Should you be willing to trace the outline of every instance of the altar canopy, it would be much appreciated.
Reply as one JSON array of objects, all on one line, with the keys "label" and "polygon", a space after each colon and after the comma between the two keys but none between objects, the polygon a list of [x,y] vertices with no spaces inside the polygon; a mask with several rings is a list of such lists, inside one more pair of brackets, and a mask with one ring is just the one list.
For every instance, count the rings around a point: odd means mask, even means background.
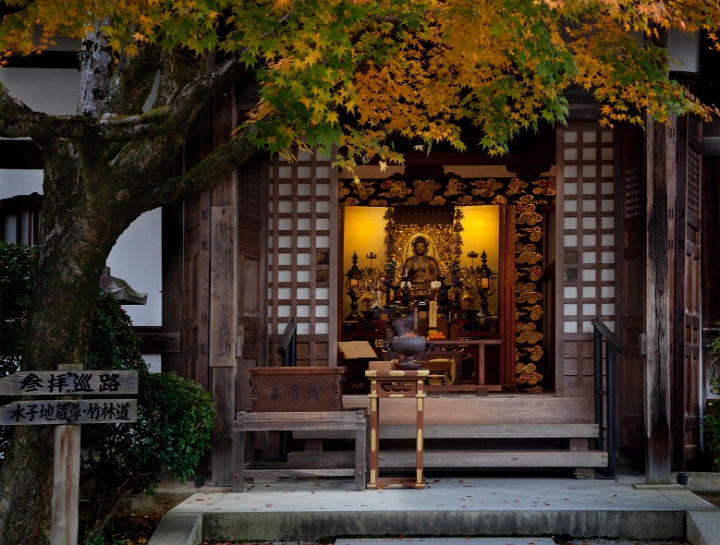
[{"label": "altar canopy", "polygon": [[[494,256],[498,281],[498,306],[505,309],[505,319],[500,319],[500,335],[503,340],[514,338],[516,343],[506,343],[499,364],[499,381],[505,384],[514,383],[523,391],[539,392],[549,388],[549,360],[544,341],[544,303],[552,304],[552,297],[544,297],[542,283],[552,279],[552,274],[545,274],[546,263],[543,256],[544,212],[554,212],[555,196],[555,178],[551,177],[528,180],[518,178],[460,179],[451,174],[442,179],[405,181],[400,174],[384,180],[339,180],[339,203],[348,207],[387,207],[384,217],[384,241],[374,241],[387,256],[379,256],[378,267],[382,269],[383,261],[402,263],[409,243],[418,233],[428,238],[431,244],[431,254],[446,272],[448,282],[456,282],[461,279],[453,278],[451,264],[470,250],[481,251],[485,248],[464,247],[463,209],[479,205],[500,205],[500,220],[497,228],[498,255]],[[352,253],[353,248],[347,247],[345,253]],[[386,282],[397,281],[388,277]]]},{"label": "altar canopy", "polygon": [[487,204],[500,205],[555,204],[555,177],[543,178],[530,181],[517,178],[491,178],[483,180],[463,180],[450,174],[443,179],[405,181],[400,179],[400,175],[381,180],[362,180],[358,182],[351,180],[339,180],[339,201],[342,206],[376,206],[380,207],[404,205],[458,205],[463,206]]}]

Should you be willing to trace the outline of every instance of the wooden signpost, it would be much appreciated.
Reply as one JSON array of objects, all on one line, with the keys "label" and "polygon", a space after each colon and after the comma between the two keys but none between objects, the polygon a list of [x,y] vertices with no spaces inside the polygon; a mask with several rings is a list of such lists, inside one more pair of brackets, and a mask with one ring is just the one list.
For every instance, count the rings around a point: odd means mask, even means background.
[{"label": "wooden signpost", "polygon": [[78,536],[80,455],[80,424],[109,424],[137,422],[137,399],[79,399],[81,395],[99,396],[137,394],[138,386],[138,375],[136,371],[83,371],[80,364],[60,365],[57,371],[20,372],[0,379],[0,396],[26,397],[53,396],[60,399],[47,400],[19,401],[0,407],[0,425],[56,425],[51,530],[51,545],[76,545]]}]

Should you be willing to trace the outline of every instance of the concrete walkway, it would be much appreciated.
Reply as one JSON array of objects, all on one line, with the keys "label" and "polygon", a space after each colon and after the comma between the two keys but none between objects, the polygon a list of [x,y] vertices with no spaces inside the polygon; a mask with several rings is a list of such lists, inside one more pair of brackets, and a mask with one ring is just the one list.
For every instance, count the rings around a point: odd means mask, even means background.
[{"label": "concrete walkway", "polygon": [[150,545],[198,545],[204,540],[247,541],[312,540],[332,537],[351,536],[525,536],[620,537],[638,540],[675,540],[687,538],[692,545],[720,544],[720,510],[685,489],[634,488],[643,483],[642,475],[625,473],[614,480],[577,480],[570,477],[496,476],[429,479],[426,490],[398,489],[355,491],[352,479],[323,479],[316,481],[260,481],[241,494],[228,492],[198,492],[166,514],[150,541]]}]

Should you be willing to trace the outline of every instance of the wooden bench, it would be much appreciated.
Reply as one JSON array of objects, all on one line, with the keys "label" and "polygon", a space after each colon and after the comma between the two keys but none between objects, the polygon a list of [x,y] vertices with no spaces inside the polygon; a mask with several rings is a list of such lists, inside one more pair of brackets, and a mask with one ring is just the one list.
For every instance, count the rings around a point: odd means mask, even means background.
[{"label": "wooden bench", "polygon": [[[242,492],[244,480],[257,477],[326,477],[355,476],[355,490],[364,490],[366,486],[367,436],[367,421],[365,409],[350,411],[296,412],[239,412],[233,424],[233,492]],[[246,463],[244,459],[244,433],[258,431],[287,431],[317,433],[344,433],[355,439],[355,452],[354,465],[351,460],[322,462],[312,461]]]}]

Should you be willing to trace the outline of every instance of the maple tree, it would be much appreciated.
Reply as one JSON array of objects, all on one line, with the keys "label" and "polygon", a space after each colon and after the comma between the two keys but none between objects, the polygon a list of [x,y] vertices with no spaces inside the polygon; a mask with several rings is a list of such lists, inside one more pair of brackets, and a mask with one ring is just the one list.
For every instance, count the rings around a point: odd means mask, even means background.
[{"label": "maple tree", "polygon": [[[482,131],[481,145],[490,153],[505,153],[509,141],[521,131],[536,129],[541,122],[563,123],[569,111],[563,92],[573,84],[591,90],[601,106],[601,123],[644,123],[646,114],[663,123],[673,115],[692,113],[706,119],[715,112],[667,75],[668,52],[661,46],[669,28],[706,33],[717,49],[720,10],[716,1],[694,0],[673,3],[645,0],[93,0],[0,0],[0,51],[3,56],[41,54],[57,35],[84,41],[79,55],[81,75],[77,116],[55,116],[32,111],[0,83],[0,137],[31,137],[45,155],[44,204],[35,287],[28,322],[23,363],[24,369],[55,369],[59,363],[83,361],[98,279],[108,254],[120,234],[143,212],[197,194],[260,151],[287,153],[293,146],[339,150],[338,164],[349,168],[377,157],[383,164],[403,161],[390,143],[392,138],[406,138],[427,149],[443,141],[463,151],[462,126],[474,125]],[[52,430],[37,427],[15,428],[0,479],[0,544],[41,542],[47,527],[51,480]],[[207,98],[246,79],[249,73],[261,84],[260,99],[250,118],[199,164],[181,175],[173,172],[173,160],[180,151],[187,130]],[[150,111],[143,110],[159,70],[159,87]]]}]

